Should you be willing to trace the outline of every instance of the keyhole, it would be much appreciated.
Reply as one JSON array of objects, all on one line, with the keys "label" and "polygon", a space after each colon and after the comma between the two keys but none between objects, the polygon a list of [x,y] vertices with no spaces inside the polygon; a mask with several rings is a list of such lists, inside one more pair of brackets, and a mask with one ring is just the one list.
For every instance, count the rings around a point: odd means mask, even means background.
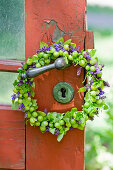
[{"label": "keyhole", "polygon": [[65,88],[61,88],[62,96],[64,98],[66,97],[66,93],[65,95],[66,92],[66,89]]}]

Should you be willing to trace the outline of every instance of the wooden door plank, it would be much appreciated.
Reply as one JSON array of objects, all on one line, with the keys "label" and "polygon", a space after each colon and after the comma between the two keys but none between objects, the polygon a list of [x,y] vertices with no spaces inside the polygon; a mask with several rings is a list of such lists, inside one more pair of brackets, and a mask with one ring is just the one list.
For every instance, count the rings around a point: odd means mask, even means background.
[{"label": "wooden door plank", "polygon": [[24,116],[22,112],[14,110],[12,111],[10,107],[11,106],[0,105],[0,168],[3,169],[25,169],[25,129]]},{"label": "wooden door plank", "polygon": [[24,61],[12,60],[0,60],[0,71],[11,72],[19,72],[16,70],[19,70],[17,69],[23,65],[21,64],[25,62]]},{"label": "wooden door plank", "polygon": [[[26,46],[25,48],[26,58],[33,55],[39,47],[40,41],[44,41],[47,43],[54,41],[63,36],[65,40],[71,38],[72,38],[73,42],[77,43],[77,47],[79,44],[82,50],[84,48],[85,30],[85,16],[86,0],[54,0],[56,1],[48,0],[26,0],[25,7],[26,18],[25,31]],[[56,137],[49,133],[42,134],[38,128],[30,127],[28,124],[26,131],[26,169],[29,170],[73,170],[75,169],[80,170],[84,170],[84,132],[76,129],[70,131],[64,138],[60,143],[57,142]],[[82,86],[82,83],[84,75],[82,69],[82,73],[79,78],[76,75],[77,69],[69,68],[62,71],[53,70],[42,75],[35,79],[36,87],[35,89],[37,101],[39,106],[39,109],[44,110],[45,108],[49,111],[56,111],[63,112],[70,109],[76,105],[80,111],[81,105],[83,101],[83,94],[78,96],[77,92],[78,88]],[[56,102],[52,95],[52,87],[60,81],[68,81],[74,88],[76,93],[74,98],[72,102],[68,104],[64,105]]]}]

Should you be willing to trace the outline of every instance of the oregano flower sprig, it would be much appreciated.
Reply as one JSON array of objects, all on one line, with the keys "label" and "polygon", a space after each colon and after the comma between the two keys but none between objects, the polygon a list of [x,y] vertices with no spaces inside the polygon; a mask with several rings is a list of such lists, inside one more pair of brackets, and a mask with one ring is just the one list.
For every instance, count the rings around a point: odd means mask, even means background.
[{"label": "oregano flower sprig", "polygon": [[[78,46],[77,48],[75,43],[72,43],[71,39],[65,41],[61,37],[59,40],[50,45],[43,42],[40,43],[40,49],[32,57],[28,57],[28,60],[24,63],[22,67],[18,69],[19,73],[17,77],[13,84],[14,86],[12,98],[12,109],[17,109],[22,110],[25,114],[26,122],[29,122],[31,126],[38,126],[42,133],[49,132],[53,134],[58,136],[56,140],[60,141],[66,133],[68,131],[71,129],[76,128],[83,130],[86,124],[86,120],[93,120],[95,115],[98,115],[99,109],[103,108],[105,111],[109,107],[105,104],[104,100],[106,97],[103,90],[105,86],[109,86],[109,84],[102,79],[102,72],[104,65],[98,63],[98,59],[96,56],[96,50],[94,49],[84,51],[83,49],[81,52]],[[84,99],[84,103],[82,106],[82,110],[78,112],[77,108],[73,108],[65,113],[49,112],[47,114],[47,109],[44,109],[44,111],[39,111],[38,109],[37,100],[32,98],[35,94],[33,89],[35,86],[33,79],[29,78],[23,78],[22,75],[24,73],[29,69],[41,67],[49,64],[55,61],[59,57],[63,57],[68,65],[69,62],[75,67],[77,64],[79,67],[77,71],[77,76],[79,76],[83,67],[86,71],[85,80],[82,82],[84,83],[86,82],[85,86],[80,88],[78,92],[86,92]],[[88,82],[85,81],[88,76]]]}]

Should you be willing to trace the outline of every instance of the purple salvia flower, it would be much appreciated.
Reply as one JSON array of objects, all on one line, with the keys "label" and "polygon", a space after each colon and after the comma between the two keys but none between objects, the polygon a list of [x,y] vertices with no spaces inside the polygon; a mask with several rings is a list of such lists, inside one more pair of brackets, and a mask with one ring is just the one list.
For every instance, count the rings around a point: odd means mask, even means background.
[{"label": "purple salvia flower", "polygon": [[17,85],[17,86],[21,86],[23,84],[23,80],[21,79]]},{"label": "purple salvia flower", "polygon": [[46,132],[49,132],[49,126],[46,126]]},{"label": "purple salvia flower", "polygon": [[44,112],[45,113],[47,114],[47,109],[45,107]]},{"label": "purple salvia flower", "polygon": [[76,122],[80,125],[81,123],[80,119],[79,121]]},{"label": "purple salvia flower", "polygon": [[88,63],[89,66],[92,66],[90,65],[92,64]]},{"label": "purple salvia flower", "polygon": [[94,119],[94,115],[93,117],[89,117],[92,122]]},{"label": "purple salvia flower", "polygon": [[105,96],[103,96],[98,98],[102,99],[105,99],[107,97]]},{"label": "purple salvia flower", "polygon": [[108,82],[104,81],[103,80],[104,86],[110,87],[110,84]]},{"label": "purple salvia flower", "polygon": [[77,69],[77,75],[78,77],[81,73],[81,69],[83,68],[80,67],[78,68]]},{"label": "purple salvia flower", "polygon": [[18,97],[20,94],[20,92],[17,92]]},{"label": "purple salvia flower", "polygon": [[71,130],[74,128],[71,126],[70,129]]},{"label": "purple salvia flower", "polygon": [[91,85],[87,84],[86,85],[86,89],[91,89]]},{"label": "purple salvia flower", "polygon": [[94,74],[94,72],[90,71],[88,71],[92,74]]},{"label": "purple salvia flower", "polygon": [[31,96],[30,91],[27,91],[29,98]]},{"label": "purple salvia flower", "polygon": [[10,97],[12,97],[12,99],[16,99],[16,94],[14,94]]},{"label": "purple salvia flower", "polygon": [[25,112],[24,118],[27,118],[27,112]]},{"label": "purple salvia flower", "polygon": [[21,105],[20,103],[19,110],[25,111],[25,107],[23,103]]},{"label": "purple salvia flower", "polygon": [[55,131],[55,135],[59,135],[59,129],[56,128]]}]

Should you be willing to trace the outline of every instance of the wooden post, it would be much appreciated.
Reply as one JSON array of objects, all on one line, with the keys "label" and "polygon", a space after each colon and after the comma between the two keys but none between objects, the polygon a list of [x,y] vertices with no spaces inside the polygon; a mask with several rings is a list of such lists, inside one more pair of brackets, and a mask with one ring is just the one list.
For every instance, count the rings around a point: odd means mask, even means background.
[{"label": "wooden post", "polygon": [[[25,22],[25,31],[26,47],[25,45],[26,58],[33,55],[39,47],[40,41],[45,41],[46,43],[50,43],[52,39],[54,41],[63,36],[65,40],[71,38],[81,49],[85,48],[85,35],[86,31],[85,24],[85,16],[86,0],[25,0],[25,11],[26,15]],[[28,125],[26,128],[26,169],[29,170],[84,170],[84,131],[74,129],[67,133],[63,140],[59,143],[57,142],[56,137],[51,134],[47,132],[44,134],[41,133],[38,127],[35,128]],[[54,70],[47,72],[35,79],[36,87],[35,91],[36,93],[35,99],[36,97],[39,107],[39,109],[43,111],[45,108],[49,111],[65,112],[75,106],[80,110],[83,102],[83,97],[77,93],[78,89],[83,86],[82,83],[84,77],[84,73],[83,69],[81,75],[77,78],[77,68],[71,67],[62,71]],[[54,100],[52,93],[53,88],[59,81],[65,81],[71,84],[75,91],[75,96],[71,103],[65,104],[61,104]]]}]

